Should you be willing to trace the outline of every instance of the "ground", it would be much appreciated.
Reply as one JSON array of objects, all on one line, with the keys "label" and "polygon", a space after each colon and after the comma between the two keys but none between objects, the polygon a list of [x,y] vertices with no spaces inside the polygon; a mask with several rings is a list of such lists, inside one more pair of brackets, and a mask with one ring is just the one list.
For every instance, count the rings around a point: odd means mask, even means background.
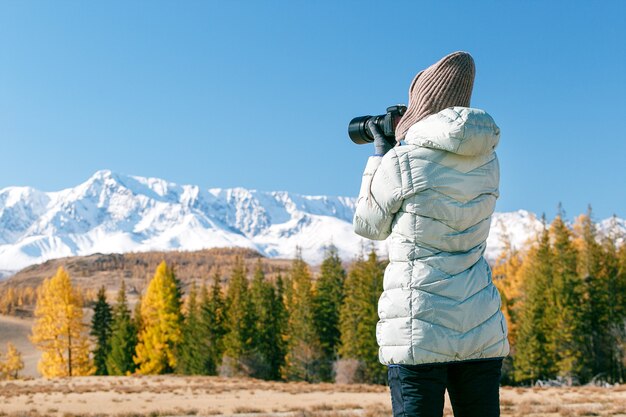
[{"label": "ground", "polygon": [[[246,378],[232,378],[164,375],[156,376],[46,378],[0,382],[0,416],[23,417],[39,417],[43,416],[66,417],[110,416],[119,417],[182,416],[216,416],[235,415],[239,417],[264,416],[300,416],[304,417],[323,416],[331,417],[352,416],[379,417],[392,415],[388,387],[371,385],[349,385],[270,382]],[[501,388],[501,404],[502,416],[626,416],[626,384],[609,388],[592,387],[546,388],[525,388],[505,387]],[[452,416],[451,409],[447,402],[444,415]]]}]

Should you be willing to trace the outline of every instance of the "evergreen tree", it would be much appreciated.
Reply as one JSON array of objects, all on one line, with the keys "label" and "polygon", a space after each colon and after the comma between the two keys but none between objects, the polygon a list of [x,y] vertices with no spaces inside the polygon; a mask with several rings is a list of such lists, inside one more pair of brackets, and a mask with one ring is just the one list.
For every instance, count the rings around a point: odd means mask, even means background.
[{"label": "evergreen tree", "polygon": [[[616,253],[617,263],[617,273],[614,281],[611,287],[611,293],[614,295],[613,302],[610,304],[614,306],[614,319],[618,321],[621,319],[626,319],[626,235],[613,232],[610,237],[607,243],[611,248],[611,253]],[[613,222],[612,231],[616,230],[616,221],[613,217]],[[616,249],[618,240],[622,242],[618,249]]]},{"label": "evergreen tree", "polygon": [[320,372],[322,380],[331,381],[332,365],[337,358],[337,352],[340,340],[339,320],[340,310],[344,298],[343,289],[346,273],[343,267],[336,247],[332,245],[327,248],[324,260],[321,265],[320,275],[316,285],[315,295],[313,300],[314,322],[320,341],[322,356],[320,363]]},{"label": "evergreen tree", "polygon": [[191,286],[187,300],[186,307],[186,311],[182,328],[182,334],[181,341],[177,348],[177,372],[182,374],[191,375],[199,375],[206,374],[206,357],[209,353],[208,345],[205,338],[204,330],[201,324],[200,313],[200,306],[197,301],[197,290],[195,280]]},{"label": "evergreen tree", "polygon": [[285,378],[291,380],[316,381],[320,379],[319,370],[319,364],[321,357],[321,347],[314,323],[312,279],[309,268],[302,258],[299,248],[297,253],[290,270],[286,294],[288,319],[287,324],[287,347],[284,366],[282,373]]},{"label": "evergreen tree", "polygon": [[210,375],[217,375],[219,364],[221,364],[224,347],[224,337],[226,333],[225,322],[225,302],[222,294],[220,282],[220,275],[217,271],[214,276],[210,295],[206,285],[207,284],[203,284],[200,294],[200,323],[203,345],[207,347],[207,353],[205,357],[204,368],[206,373]]},{"label": "evergreen tree", "polygon": [[94,363],[96,368],[95,375],[107,375],[106,359],[110,351],[110,342],[112,317],[111,308],[106,299],[106,291],[103,285],[99,290],[97,296],[97,300],[94,306],[94,314],[93,314],[90,334],[95,338],[95,349],[93,353]]},{"label": "evergreen tree", "polygon": [[555,378],[557,370],[555,354],[549,347],[553,325],[547,307],[552,301],[549,293],[552,283],[552,251],[550,245],[550,239],[544,216],[542,220],[544,227],[537,244],[530,249],[524,261],[521,272],[523,285],[523,294],[516,340],[516,349],[514,358],[515,374],[515,379],[520,382],[541,379]]},{"label": "evergreen tree", "polygon": [[182,315],[181,310],[180,285],[173,272],[163,260],[158,267],[154,276],[149,284],[141,305],[141,318],[143,325],[143,329],[139,335],[134,361],[138,366],[139,374],[157,374],[173,372],[176,366],[175,349],[181,338]]},{"label": "evergreen tree", "polygon": [[609,366],[611,354],[608,320],[608,300],[610,295],[608,285],[610,279],[604,266],[614,270],[615,266],[609,266],[611,259],[607,264],[603,251],[602,245],[598,243],[597,231],[591,215],[591,207],[589,207],[586,215],[579,216],[574,226],[577,236],[575,243],[579,251],[578,264],[578,274],[583,280],[584,301],[582,305],[584,309],[585,339],[585,352],[586,362],[585,376],[588,378],[605,372]]},{"label": "evergreen tree", "polygon": [[253,346],[255,360],[253,376],[259,378],[276,380],[280,378],[280,368],[283,364],[284,352],[282,344],[281,313],[282,301],[278,298],[274,286],[266,280],[260,258],[256,266],[250,289],[252,303],[254,308],[256,320],[254,329]]},{"label": "evergreen tree", "polygon": [[623,242],[618,250],[617,241],[626,242],[625,235],[618,232],[616,220],[614,216],[608,235],[603,240],[603,256],[601,264],[602,275],[606,278],[606,291],[608,295],[606,299],[607,306],[606,310],[608,331],[605,337],[609,347],[608,352],[609,359],[604,374],[611,383],[623,383],[626,377],[624,366],[625,362],[626,337],[626,246]]},{"label": "evergreen tree", "polygon": [[[283,280],[280,274],[277,280],[277,291],[280,295],[283,302],[284,312],[283,323],[285,331],[284,338],[285,345],[285,349],[287,349],[289,336],[288,334],[289,330],[289,323],[290,307],[292,304],[293,295],[292,297],[293,289],[293,285],[291,281],[291,274],[289,273]],[[281,372],[281,374],[284,378],[284,372]]]},{"label": "evergreen tree", "polygon": [[141,313],[142,307],[142,297],[140,294],[133,308],[132,320],[135,327],[138,335],[143,332],[144,328],[145,328]]},{"label": "evergreen tree", "polygon": [[110,350],[106,359],[106,367],[108,375],[130,375],[135,371],[136,367],[133,358],[137,343],[137,328],[132,320],[130,311],[128,307],[125,282],[122,279],[120,288],[117,295],[117,302],[113,309],[113,314],[111,327]]},{"label": "evergreen tree", "polygon": [[589,206],[586,214],[579,216],[574,225],[574,229],[576,233],[576,238],[574,243],[579,252],[578,263],[578,272],[581,277],[594,277],[600,274],[601,264],[603,256],[601,244],[598,241],[598,236],[597,227],[592,218],[592,208]]},{"label": "evergreen tree", "polygon": [[376,337],[376,328],[378,320],[377,303],[383,288],[383,279],[385,263],[379,261],[376,253],[373,248],[365,260],[361,258],[354,262],[344,285],[345,297],[340,313],[341,346],[338,352],[343,359],[356,359],[362,362],[361,377],[364,382],[380,384],[386,382],[386,368],[380,364],[378,357],[378,347]]},{"label": "evergreen tree", "polygon": [[226,326],[227,332],[224,338],[224,354],[221,373],[228,375],[250,375],[253,371],[251,367],[255,319],[253,306],[250,298],[247,277],[247,272],[242,257],[237,257],[228,286],[226,297]]},{"label": "evergreen tree", "polygon": [[37,290],[37,302],[35,310],[35,321],[30,339],[43,353],[38,364],[38,370],[44,377],[89,375],[96,371],[89,358],[89,343],[87,326],[83,321],[83,300],[80,290],[72,286],[69,275],[63,268],[59,267],[56,274],[52,277],[45,280]]},{"label": "evergreen tree", "polygon": [[277,369],[277,379],[283,379],[283,371],[285,368],[285,361],[287,350],[288,337],[287,333],[288,329],[288,314],[286,306],[285,291],[285,284],[281,274],[279,273],[276,279],[275,284],[276,298],[273,313],[277,321],[277,328],[279,329],[276,340],[277,346],[277,355],[275,364],[272,368]]},{"label": "evergreen tree", "polygon": [[556,356],[558,371],[560,375],[568,378],[583,376],[582,372],[585,368],[584,360],[585,334],[585,328],[583,304],[583,283],[577,274],[578,254],[572,242],[571,232],[565,224],[560,213],[552,223],[550,229],[554,240],[552,269],[553,275],[551,290],[551,301],[548,305],[548,313],[553,321],[554,326],[550,336],[550,344]]}]

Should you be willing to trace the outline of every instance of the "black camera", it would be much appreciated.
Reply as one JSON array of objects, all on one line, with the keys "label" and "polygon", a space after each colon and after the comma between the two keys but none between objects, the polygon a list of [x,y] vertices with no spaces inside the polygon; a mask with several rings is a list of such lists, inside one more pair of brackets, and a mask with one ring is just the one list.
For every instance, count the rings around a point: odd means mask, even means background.
[{"label": "black camera", "polygon": [[397,121],[403,116],[406,111],[407,107],[403,105],[395,105],[387,108],[386,114],[374,116],[363,116],[357,117],[351,120],[348,127],[348,133],[351,140],[357,144],[364,144],[374,142],[374,137],[366,125],[371,118],[373,121],[383,133],[386,137],[395,140],[395,126],[397,125]]}]

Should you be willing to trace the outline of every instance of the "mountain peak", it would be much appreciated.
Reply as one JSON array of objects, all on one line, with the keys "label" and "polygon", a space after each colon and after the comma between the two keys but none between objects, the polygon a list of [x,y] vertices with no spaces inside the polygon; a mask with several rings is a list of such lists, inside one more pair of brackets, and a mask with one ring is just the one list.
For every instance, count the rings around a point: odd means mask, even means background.
[{"label": "mountain peak", "polygon": [[108,178],[114,175],[113,171],[112,171],[109,169],[102,169],[97,171],[90,177],[100,179]]},{"label": "mountain peak", "polygon": [[107,169],[97,171],[93,174],[85,181],[77,186],[69,189],[71,190],[95,188],[99,189],[101,187],[106,184],[112,185],[115,184],[121,185],[123,182],[121,179],[122,176],[112,171]]}]

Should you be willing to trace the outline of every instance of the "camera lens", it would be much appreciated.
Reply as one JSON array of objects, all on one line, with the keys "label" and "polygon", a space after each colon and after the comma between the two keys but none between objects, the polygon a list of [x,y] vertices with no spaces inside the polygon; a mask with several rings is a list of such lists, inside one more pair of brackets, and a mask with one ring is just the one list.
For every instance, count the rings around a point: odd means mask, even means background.
[{"label": "camera lens", "polygon": [[373,116],[360,116],[362,117],[357,117],[351,120],[348,127],[348,133],[351,140],[356,144],[364,144],[373,142],[373,138],[369,135],[366,126],[367,121]]}]

